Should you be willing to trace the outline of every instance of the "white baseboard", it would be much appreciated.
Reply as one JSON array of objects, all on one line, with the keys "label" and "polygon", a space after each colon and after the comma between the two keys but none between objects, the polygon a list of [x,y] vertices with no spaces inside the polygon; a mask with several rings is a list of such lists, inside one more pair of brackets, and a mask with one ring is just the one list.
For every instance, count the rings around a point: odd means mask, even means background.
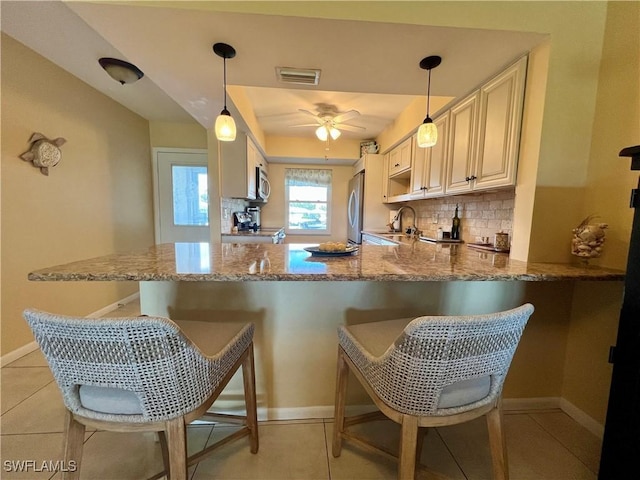
[{"label": "white baseboard", "polygon": [[560,407],[565,413],[571,417],[578,423],[595,435],[600,439],[603,439],[604,431],[604,425],[603,425],[581,410],[570,402],[562,398],[560,400]]},{"label": "white baseboard", "polygon": [[[533,398],[523,398],[503,399],[503,411],[508,412],[531,412],[547,410],[561,410],[582,426],[602,440],[605,427],[577,407],[561,397],[535,397]],[[326,406],[297,407],[289,408],[258,408],[258,420],[298,420],[324,418],[334,418],[334,406]],[[377,410],[374,405],[347,406],[347,415],[356,415]]]},{"label": "white baseboard", "polygon": [[38,345],[34,340],[32,342],[8,353],[2,356],[0,360],[0,366],[4,367],[6,365],[34,351],[38,349]]},{"label": "white baseboard", "polygon": [[85,316],[91,318],[99,318],[113,311],[118,309],[121,305],[125,305],[139,298],[139,291],[127,297],[104,307]]},{"label": "white baseboard", "polygon": [[525,411],[547,410],[554,409],[561,409],[561,401],[560,397],[533,397],[529,398],[502,398],[502,407],[504,412]]},{"label": "white baseboard", "polygon": [[[33,341],[0,357],[0,366],[4,367],[6,365],[38,349],[37,342]],[[118,309],[121,305],[129,303],[139,298],[139,293],[135,293],[130,295],[119,301],[113,303],[87,315],[88,318],[98,318],[103,316],[108,313]]]}]

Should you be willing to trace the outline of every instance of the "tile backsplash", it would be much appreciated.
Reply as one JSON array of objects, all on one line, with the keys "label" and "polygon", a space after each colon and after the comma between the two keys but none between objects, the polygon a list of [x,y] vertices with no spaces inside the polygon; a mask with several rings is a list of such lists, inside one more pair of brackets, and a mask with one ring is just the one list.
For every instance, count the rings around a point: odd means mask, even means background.
[{"label": "tile backsplash", "polygon": [[[467,242],[475,242],[477,237],[489,237],[491,242],[495,233],[501,231],[507,233],[512,236],[515,189],[507,189],[498,191],[413,201],[409,203],[416,211],[418,216],[417,227],[422,230],[424,236],[435,237],[440,226],[445,232],[450,231],[456,204],[460,205],[458,215],[461,220],[461,239]],[[410,222],[410,212],[405,212],[405,218]]]},{"label": "tile backsplash", "polygon": [[234,224],[233,217],[233,213],[239,211],[244,211],[249,202],[241,199],[227,198],[221,198],[221,233],[230,233]]}]

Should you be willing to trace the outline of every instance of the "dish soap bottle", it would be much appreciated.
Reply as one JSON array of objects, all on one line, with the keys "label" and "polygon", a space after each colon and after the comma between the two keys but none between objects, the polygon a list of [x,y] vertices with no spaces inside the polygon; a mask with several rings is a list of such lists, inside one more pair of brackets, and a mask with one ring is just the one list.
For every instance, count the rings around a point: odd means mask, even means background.
[{"label": "dish soap bottle", "polygon": [[453,218],[452,222],[451,235],[451,239],[454,240],[459,240],[460,238],[460,219],[458,215],[458,208],[459,210],[458,204],[456,204],[454,217]]}]

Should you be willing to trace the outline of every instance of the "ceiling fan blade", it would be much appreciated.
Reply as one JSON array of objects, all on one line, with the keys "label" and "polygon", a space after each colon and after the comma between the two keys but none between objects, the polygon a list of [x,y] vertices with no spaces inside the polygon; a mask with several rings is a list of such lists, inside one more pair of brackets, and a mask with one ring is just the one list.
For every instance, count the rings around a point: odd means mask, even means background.
[{"label": "ceiling fan blade", "polygon": [[352,110],[345,112],[335,116],[333,119],[334,122],[339,123],[343,122],[356,117],[360,115],[360,114],[361,113],[356,110]]},{"label": "ceiling fan blade", "polygon": [[297,125],[290,125],[289,127],[297,128],[298,127],[318,127],[318,124],[299,124]]},{"label": "ceiling fan blade", "polygon": [[358,132],[366,130],[366,128],[364,127],[352,125],[344,124],[340,124],[336,125],[336,129],[348,131]]},{"label": "ceiling fan blade", "polygon": [[322,123],[322,120],[317,114],[312,112],[308,110],[302,109],[298,109],[299,112],[303,113],[312,117],[320,124]]}]

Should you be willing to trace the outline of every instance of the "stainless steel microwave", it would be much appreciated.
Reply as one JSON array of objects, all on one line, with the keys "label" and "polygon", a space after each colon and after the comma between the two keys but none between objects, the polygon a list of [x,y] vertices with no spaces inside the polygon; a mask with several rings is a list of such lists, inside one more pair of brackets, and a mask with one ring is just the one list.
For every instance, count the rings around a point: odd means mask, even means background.
[{"label": "stainless steel microwave", "polygon": [[256,196],[259,201],[267,202],[270,195],[271,188],[268,179],[267,172],[260,167],[256,167]]}]

